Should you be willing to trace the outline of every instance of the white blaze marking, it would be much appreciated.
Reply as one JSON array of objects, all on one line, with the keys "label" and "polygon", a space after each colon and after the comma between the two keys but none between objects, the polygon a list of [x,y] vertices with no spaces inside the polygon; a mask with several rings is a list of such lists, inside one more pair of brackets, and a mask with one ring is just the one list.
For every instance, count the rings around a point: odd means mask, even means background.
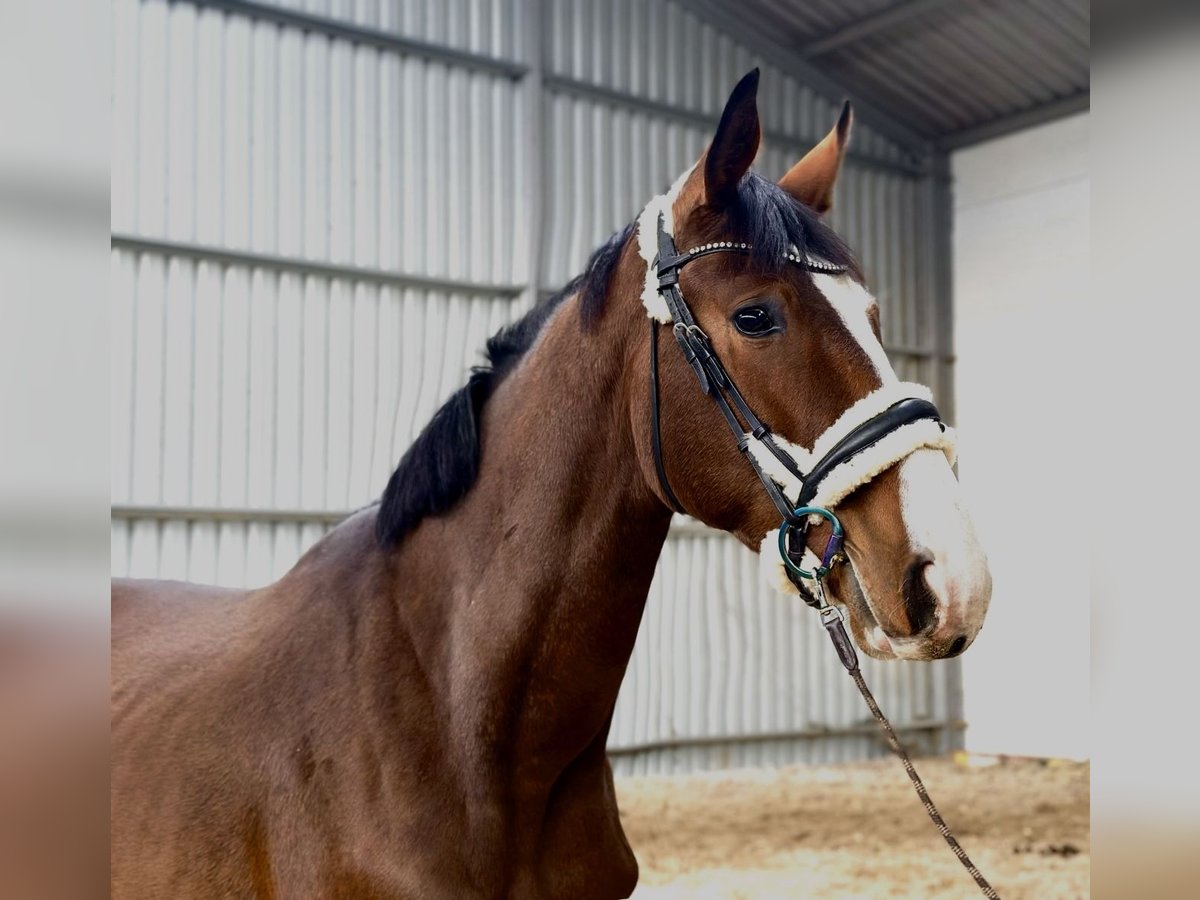
[{"label": "white blaze marking", "polygon": [[937,614],[938,630],[963,634],[972,639],[981,627],[990,600],[991,582],[986,556],[977,538],[972,520],[965,507],[959,485],[941,452],[918,450],[906,457],[899,465],[900,501],[902,518],[913,549],[931,552],[934,562],[925,575],[938,601]]},{"label": "white blaze marking", "polygon": [[899,381],[882,345],[876,337],[869,320],[868,312],[876,299],[861,285],[848,276],[834,276],[823,274],[812,274],[813,284],[818,288],[841,318],[844,325],[864,351],[872,363],[875,373],[885,386]]}]

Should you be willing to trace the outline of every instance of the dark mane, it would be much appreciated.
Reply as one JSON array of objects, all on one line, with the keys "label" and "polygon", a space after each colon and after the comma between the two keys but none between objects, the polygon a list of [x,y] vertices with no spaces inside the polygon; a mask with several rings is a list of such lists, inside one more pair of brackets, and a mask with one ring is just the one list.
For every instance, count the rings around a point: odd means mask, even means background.
[{"label": "dark mane", "polygon": [[775,183],[751,171],[740,183],[736,202],[720,216],[711,216],[706,226],[701,224],[700,242],[724,239],[743,241],[751,245],[751,257],[757,267],[768,272],[778,271],[784,264],[784,253],[793,245],[803,254],[815,256],[860,275],[857,261],[844,241],[810,208],[794,198]]},{"label": "dark mane", "polygon": [[[479,422],[485,402],[533,344],[551,314],[568,298],[579,293],[582,328],[591,328],[602,316],[611,276],[636,226],[632,223],[616,233],[593,253],[583,273],[554,295],[537,303],[524,317],[498,331],[486,344],[486,365],[473,368],[465,386],[454,393],[435,414],[403,456],[384,490],[376,523],[376,537],[384,547],[398,542],[424,518],[448,511],[469,491],[477,476],[480,458]],[[702,224],[701,240],[734,239],[751,243],[754,262],[768,271],[779,269],[790,246],[858,273],[857,262],[842,240],[812,211],[770,181],[751,172],[742,180],[734,207]]]},{"label": "dark mane", "polygon": [[479,424],[484,405],[495,389],[531,347],[551,314],[569,297],[580,293],[582,322],[588,324],[598,316],[620,253],[634,229],[632,224],[613,235],[593,253],[584,271],[552,296],[540,300],[524,317],[502,328],[486,342],[485,365],[473,368],[465,386],[454,393],[440,408],[404,454],[384,489],[376,522],[376,537],[385,547],[398,541],[427,516],[440,514],[452,508],[472,486],[478,473],[480,455]]}]

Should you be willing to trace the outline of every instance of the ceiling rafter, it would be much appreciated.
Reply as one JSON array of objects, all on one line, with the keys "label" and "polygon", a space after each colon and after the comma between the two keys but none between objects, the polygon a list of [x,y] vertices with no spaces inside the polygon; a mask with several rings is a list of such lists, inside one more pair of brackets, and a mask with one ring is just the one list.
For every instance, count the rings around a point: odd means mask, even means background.
[{"label": "ceiling rafter", "polygon": [[1016,131],[1042,124],[1090,109],[1090,89],[1086,89],[1065,97],[1045,103],[996,119],[946,135],[938,140],[939,149],[950,151],[978,143]]},{"label": "ceiling rafter", "polygon": [[921,14],[955,3],[961,4],[963,0],[898,0],[900,1],[878,12],[857,20],[805,45],[802,49],[803,55],[809,58],[820,56],[902,24]]},{"label": "ceiling rafter", "polygon": [[1086,0],[887,0],[887,6],[868,13],[859,5],[858,18],[845,23],[845,13],[821,25],[817,11],[830,8],[806,0],[672,0],[693,11],[828,99],[850,95],[863,121],[873,131],[905,148],[921,166],[953,149],[1086,110],[1090,103]]}]

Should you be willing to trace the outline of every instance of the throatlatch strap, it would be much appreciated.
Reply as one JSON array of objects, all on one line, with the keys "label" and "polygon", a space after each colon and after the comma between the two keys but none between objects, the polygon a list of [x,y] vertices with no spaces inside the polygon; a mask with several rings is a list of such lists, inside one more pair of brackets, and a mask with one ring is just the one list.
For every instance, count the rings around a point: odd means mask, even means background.
[{"label": "throatlatch strap", "polygon": [[669,506],[677,513],[684,513],[682,505],[673,491],[666,474],[661,442],[660,425],[658,357],[658,335],[659,323],[651,318],[650,323],[650,365],[652,453],[658,480]]}]

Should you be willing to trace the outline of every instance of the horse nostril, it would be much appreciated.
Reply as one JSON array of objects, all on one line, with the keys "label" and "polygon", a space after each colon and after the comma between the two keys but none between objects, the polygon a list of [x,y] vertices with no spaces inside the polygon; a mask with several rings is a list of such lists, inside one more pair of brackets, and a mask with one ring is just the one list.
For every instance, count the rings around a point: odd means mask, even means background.
[{"label": "horse nostril", "polygon": [[927,554],[920,554],[913,561],[906,572],[903,589],[903,594],[913,634],[919,633],[934,624],[938,603],[938,598],[928,583],[925,574],[926,568],[934,563]]},{"label": "horse nostril", "polygon": [[965,636],[958,636],[950,646],[946,654],[947,658],[956,656],[962,652],[965,647],[967,640]]}]

